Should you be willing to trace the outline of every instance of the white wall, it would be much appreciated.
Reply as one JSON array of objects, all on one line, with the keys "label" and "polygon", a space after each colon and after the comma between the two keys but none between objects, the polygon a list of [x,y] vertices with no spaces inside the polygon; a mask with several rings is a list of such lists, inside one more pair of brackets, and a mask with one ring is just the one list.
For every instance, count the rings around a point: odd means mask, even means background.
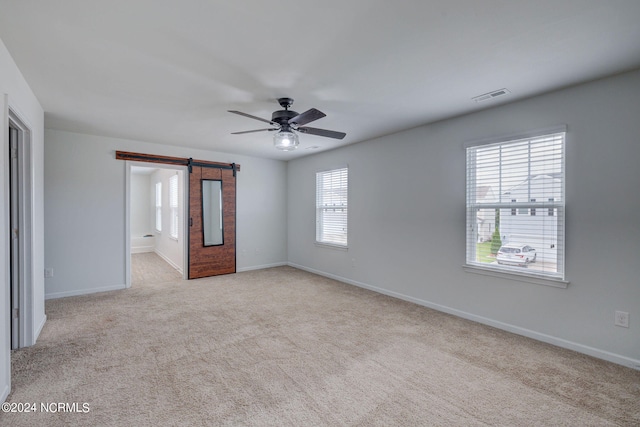
[{"label": "white wall", "polygon": [[[640,367],[640,271],[639,254],[640,170],[640,70],[418,128],[288,162],[288,256],[291,264],[439,309],[629,366]],[[566,277],[571,283],[563,289],[468,273],[462,269],[465,259],[465,155],[463,144],[468,141],[550,127],[567,124],[566,229]],[[315,171],[349,164],[349,250],[343,251],[314,245],[315,215],[314,211]],[[628,329],[614,326],[614,310],[630,312],[631,325]]]},{"label": "white wall", "polygon": [[[184,251],[183,214],[184,198],[183,191],[184,181],[183,172],[169,169],[159,169],[150,175],[149,186],[147,192],[147,206],[152,217],[153,225],[151,227],[155,236],[155,252],[164,259],[181,273],[183,273],[184,263],[183,257]],[[169,191],[169,178],[178,172],[178,199],[179,209],[178,213],[179,223],[179,228],[178,239],[170,238],[170,222]],[[161,182],[162,186],[162,229],[160,233],[155,230],[155,186],[157,182]]]},{"label": "white wall", "polygon": [[115,159],[115,151],[120,150],[224,162],[235,162],[242,166],[237,178],[237,271],[286,264],[286,165],[283,161],[270,160],[127,140],[94,136],[53,130],[45,130],[45,162],[45,262],[47,267],[54,268],[55,276],[46,280],[46,297],[51,298],[124,288],[126,282],[125,271],[125,220],[125,190],[126,162]]},{"label": "white wall", "polygon": [[151,219],[150,199],[150,176],[147,174],[131,174],[130,195],[131,200],[130,209],[130,232],[132,237],[140,237],[152,233]]},{"label": "white wall", "polygon": [[28,322],[29,330],[25,331],[26,345],[34,344],[46,319],[44,309],[44,246],[43,237],[44,233],[43,218],[43,165],[44,157],[43,140],[44,114],[42,108],[4,45],[0,40],[0,115],[2,113],[0,143],[0,162],[2,166],[2,174],[0,174],[0,190],[2,194],[2,208],[0,212],[0,274],[2,281],[0,312],[0,401],[4,401],[10,390],[10,340],[9,307],[8,199],[9,195],[8,156],[8,107],[30,128],[31,136],[32,224],[32,271],[33,285],[29,298],[32,315]]}]

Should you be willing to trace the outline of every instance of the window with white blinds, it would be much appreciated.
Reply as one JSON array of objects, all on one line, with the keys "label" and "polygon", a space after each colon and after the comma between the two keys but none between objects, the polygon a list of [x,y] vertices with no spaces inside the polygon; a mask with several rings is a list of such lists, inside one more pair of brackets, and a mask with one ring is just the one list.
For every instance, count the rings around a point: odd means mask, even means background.
[{"label": "window with white blinds", "polygon": [[155,228],[159,233],[162,229],[162,183],[158,181],[155,185]]},{"label": "window with white blinds", "polygon": [[564,281],[564,242],[565,226],[564,221],[565,199],[565,133],[564,129],[527,138],[470,146],[466,147],[467,177],[466,195],[467,225],[466,264],[474,266]]},{"label": "window with white blinds", "polygon": [[169,178],[169,196],[170,218],[170,236],[175,239],[178,239],[178,177],[177,173]]},{"label": "window with white blinds", "polygon": [[326,244],[347,247],[348,217],[348,168],[343,168],[319,172],[316,175],[316,242]]}]

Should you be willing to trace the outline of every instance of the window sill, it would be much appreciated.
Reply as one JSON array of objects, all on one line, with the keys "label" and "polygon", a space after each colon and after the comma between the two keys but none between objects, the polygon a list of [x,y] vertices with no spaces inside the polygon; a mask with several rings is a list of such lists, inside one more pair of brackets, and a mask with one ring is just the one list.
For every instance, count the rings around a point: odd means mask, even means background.
[{"label": "window sill", "polygon": [[515,272],[499,270],[491,268],[487,268],[475,265],[464,264],[463,268],[466,272],[476,274],[502,278],[524,282],[565,289],[569,286],[569,281],[547,277],[540,276],[532,274],[519,274]]},{"label": "window sill", "polygon": [[341,250],[348,251],[348,246],[335,244],[329,243],[319,242],[315,241],[315,246],[320,247],[325,247],[325,248]]}]

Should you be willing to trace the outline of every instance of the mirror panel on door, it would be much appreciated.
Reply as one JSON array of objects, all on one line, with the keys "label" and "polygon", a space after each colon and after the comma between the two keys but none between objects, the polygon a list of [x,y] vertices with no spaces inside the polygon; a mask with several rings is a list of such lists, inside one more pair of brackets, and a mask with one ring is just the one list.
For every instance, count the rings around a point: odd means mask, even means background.
[{"label": "mirror panel on door", "polygon": [[203,223],[203,233],[204,246],[224,245],[223,211],[222,180],[210,180],[206,179],[202,181],[202,201]]}]

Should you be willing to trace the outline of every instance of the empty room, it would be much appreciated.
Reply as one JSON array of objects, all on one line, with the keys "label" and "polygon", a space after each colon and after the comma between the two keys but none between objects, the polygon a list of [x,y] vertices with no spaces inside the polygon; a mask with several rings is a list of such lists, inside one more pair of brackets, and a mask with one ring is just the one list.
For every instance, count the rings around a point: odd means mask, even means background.
[{"label": "empty room", "polygon": [[0,0],[1,212],[0,251],[3,286],[0,308],[0,426],[162,426],[166,425],[333,426],[640,426],[640,54],[640,3],[636,0],[492,0],[264,2],[114,0],[109,2]]}]

